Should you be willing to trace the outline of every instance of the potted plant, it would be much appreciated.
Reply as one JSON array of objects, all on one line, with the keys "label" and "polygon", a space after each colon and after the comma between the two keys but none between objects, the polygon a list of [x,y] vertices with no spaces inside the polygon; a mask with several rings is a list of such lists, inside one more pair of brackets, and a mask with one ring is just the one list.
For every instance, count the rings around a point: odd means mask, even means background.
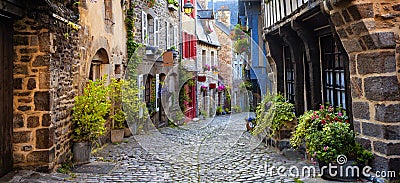
[{"label": "potted plant", "polygon": [[306,151],[313,163],[319,162],[319,165],[322,171],[322,178],[341,181],[354,181],[359,178],[360,174],[348,174],[344,172],[332,175],[324,169],[330,164],[339,168],[338,170],[347,170],[349,166],[356,166],[361,169],[373,158],[372,153],[366,150],[359,144],[355,140],[355,133],[350,127],[349,121],[344,111],[339,108],[335,110],[332,106],[327,106],[321,105],[320,109],[316,111],[308,111],[303,115],[299,117],[299,122],[293,135],[290,141],[291,145],[296,149],[305,144]]},{"label": "potted plant", "polygon": [[179,1],[173,0],[169,0],[167,1],[168,5],[168,8],[172,10],[178,10],[179,5],[178,2]]},{"label": "potted plant", "polygon": [[221,115],[224,111],[222,107],[221,106],[217,106],[216,110],[216,114],[219,115]]},{"label": "potted plant", "polygon": [[203,66],[203,70],[206,71],[210,71],[211,68],[210,65],[206,64]]},{"label": "potted plant", "polygon": [[208,117],[207,112],[208,111],[202,110],[200,112],[201,119],[204,119]]},{"label": "potted plant", "polygon": [[74,123],[74,128],[72,138],[74,142],[73,147],[73,159],[75,163],[80,164],[87,163],[89,162],[92,146],[93,143],[97,141],[99,136],[103,135],[106,131],[105,124],[110,107],[110,101],[108,98],[108,87],[105,86],[105,80],[104,79],[97,81],[89,81],[84,89],[83,95],[76,97],[73,109],[72,120]]},{"label": "potted plant", "polygon": [[200,88],[202,92],[206,92],[208,87],[204,85],[200,85],[202,86]]},{"label": "potted plant", "polygon": [[[287,131],[291,131],[294,126],[295,121],[296,117],[294,113],[294,105],[286,100],[280,93],[274,96],[270,95],[265,96],[261,103],[257,108],[256,113],[256,126],[253,132],[256,135],[260,133],[265,129],[268,128],[271,137],[280,140],[280,139],[291,138],[287,136]],[[269,107],[267,107],[267,103],[271,103]]]},{"label": "potted plant", "polygon": [[221,92],[225,90],[227,88],[223,85],[219,85],[217,88],[218,92]]},{"label": "potted plant", "polygon": [[178,56],[179,52],[177,51],[175,46],[171,46],[171,47],[167,49],[167,52],[172,52],[173,54],[173,58],[176,58]]},{"label": "potted plant", "polygon": [[124,135],[124,130],[125,126],[124,125],[126,116],[123,110],[122,109],[122,92],[123,80],[113,78],[109,86],[109,97],[111,101],[110,116],[111,121],[112,119],[111,140],[112,143],[118,143],[122,142]]},{"label": "potted plant", "polygon": [[231,114],[231,110],[227,107],[226,106],[225,110],[227,114]]}]

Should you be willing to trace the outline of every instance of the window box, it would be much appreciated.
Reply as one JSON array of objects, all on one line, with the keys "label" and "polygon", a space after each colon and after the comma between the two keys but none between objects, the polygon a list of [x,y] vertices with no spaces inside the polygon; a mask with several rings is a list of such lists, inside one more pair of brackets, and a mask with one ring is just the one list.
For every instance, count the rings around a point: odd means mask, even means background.
[{"label": "window box", "polygon": [[167,6],[169,10],[177,11],[178,9],[178,7],[173,4],[168,4],[168,6]]},{"label": "window box", "polygon": [[201,82],[205,82],[206,80],[206,76],[198,76],[198,81]]},{"label": "window box", "polygon": [[210,83],[209,86],[210,89],[215,89],[216,87],[216,83]]}]

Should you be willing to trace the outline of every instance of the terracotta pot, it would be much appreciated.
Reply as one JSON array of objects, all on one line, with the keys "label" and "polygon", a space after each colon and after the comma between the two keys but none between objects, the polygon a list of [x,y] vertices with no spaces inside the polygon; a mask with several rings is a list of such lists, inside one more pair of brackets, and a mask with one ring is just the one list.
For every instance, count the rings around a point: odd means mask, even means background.
[{"label": "terracotta pot", "polygon": [[111,130],[111,142],[114,143],[119,143],[123,141],[124,133],[124,129],[115,129]]},{"label": "terracotta pot", "polygon": [[129,127],[125,128],[124,129],[124,137],[128,137],[132,136],[132,133]]}]

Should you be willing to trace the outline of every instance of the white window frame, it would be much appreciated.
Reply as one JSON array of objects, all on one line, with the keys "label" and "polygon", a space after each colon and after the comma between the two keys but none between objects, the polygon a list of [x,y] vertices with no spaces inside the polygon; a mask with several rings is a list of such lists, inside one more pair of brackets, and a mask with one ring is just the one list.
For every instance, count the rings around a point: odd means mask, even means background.
[{"label": "white window frame", "polygon": [[176,48],[178,47],[178,26],[174,26],[173,36],[174,34],[173,41],[174,39],[173,43]]},{"label": "white window frame", "polygon": [[171,46],[170,37],[169,31],[171,30],[169,30],[170,24],[167,20],[166,23],[166,46],[168,50]]},{"label": "white window frame", "polygon": [[149,43],[149,40],[147,36],[148,36],[148,27],[147,16],[147,12],[146,14],[143,10],[142,13],[142,43],[146,45],[150,44]]},{"label": "white window frame", "polygon": [[154,45],[152,46],[157,46],[155,47],[159,46],[160,36],[160,21],[158,17],[154,17],[153,22],[154,22],[153,26],[154,32],[153,30],[154,41]]}]

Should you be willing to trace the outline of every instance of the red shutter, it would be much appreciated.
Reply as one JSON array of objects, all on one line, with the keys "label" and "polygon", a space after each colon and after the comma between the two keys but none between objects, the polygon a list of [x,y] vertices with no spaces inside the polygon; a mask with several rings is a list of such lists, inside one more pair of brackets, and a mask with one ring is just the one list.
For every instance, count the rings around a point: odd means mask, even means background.
[{"label": "red shutter", "polygon": [[194,47],[193,51],[194,49],[194,56],[196,60],[197,56],[197,37],[198,36],[194,35],[194,41],[193,46],[194,44],[193,49]]},{"label": "red shutter", "polygon": [[189,1],[193,4],[194,8],[190,16],[193,18],[195,18],[196,14],[196,9],[197,5],[195,0],[191,0]]},{"label": "red shutter", "polygon": [[190,58],[194,57],[193,56],[194,46],[193,42],[194,44],[193,35],[190,35],[190,51],[189,55],[190,53]]},{"label": "red shutter", "polygon": [[186,58],[186,32],[183,32],[182,35],[182,40],[183,38],[182,43],[182,54],[183,58]]}]

